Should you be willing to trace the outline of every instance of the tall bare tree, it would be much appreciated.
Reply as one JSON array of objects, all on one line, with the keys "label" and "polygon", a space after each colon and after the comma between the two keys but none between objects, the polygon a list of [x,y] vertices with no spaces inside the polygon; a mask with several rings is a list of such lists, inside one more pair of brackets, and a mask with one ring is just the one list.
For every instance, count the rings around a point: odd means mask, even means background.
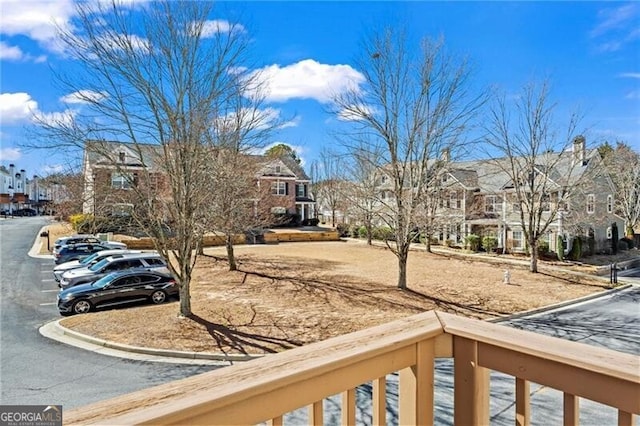
[{"label": "tall bare tree", "polygon": [[344,196],[346,184],[344,180],[343,166],[340,156],[325,149],[320,154],[320,158],[313,163],[311,167],[314,181],[314,189],[317,205],[321,208],[329,210],[331,215],[331,226],[336,227],[336,216],[339,211],[344,219],[345,213],[345,200]]},{"label": "tall bare tree", "polygon": [[379,163],[372,166],[381,168],[389,179],[388,190],[391,196],[386,204],[387,213],[380,216],[393,231],[393,241],[387,241],[388,246],[398,259],[398,288],[407,289],[407,261],[411,242],[415,235],[414,215],[428,186],[428,171],[432,162],[442,149],[457,144],[483,102],[483,95],[471,94],[469,66],[446,53],[442,41],[422,40],[418,48],[414,48],[403,33],[395,29],[385,29],[371,35],[362,45],[362,55],[355,64],[365,77],[362,87],[355,87],[334,99],[338,115],[352,125],[349,133],[355,142],[347,149],[361,149],[359,142],[362,138],[372,142],[371,150],[382,153]]},{"label": "tall bare tree", "polygon": [[632,149],[629,145],[623,142],[617,142],[615,148],[607,144],[599,148],[599,150],[603,158],[606,169],[614,184],[616,191],[615,199],[616,213],[625,219],[625,234],[628,236],[633,236],[635,227],[640,223],[640,154]]},{"label": "tall bare tree", "polygon": [[[75,60],[71,73],[57,75],[60,85],[84,104],[76,115],[42,123],[46,131],[47,143],[84,148],[85,141],[121,140],[128,142],[126,153],[114,152],[110,143],[94,143],[93,150],[98,162],[120,174],[127,183],[125,188],[137,197],[133,212],[163,255],[172,261],[170,267],[180,286],[180,315],[191,315],[190,284],[196,257],[195,251],[207,224],[206,211],[212,189],[203,184],[210,176],[211,154],[218,142],[213,124],[237,105],[237,94],[250,92],[252,83],[246,68],[248,37],[242,26],[209,20],[214,3],[185,1],[158,1],[130,10],[136,5],[112,0],[111,2],[77,2],[77,18],[69,31],[61,30],[60,38],[69,56]],[[166,232],[166,222],[170,225],[171,233]]]},{"label": "tall bare tree", "polygon": [[545,236],[551,225],[565,210],[570,198],[578,183],[577,179],[585,163],[580,151],[584,149],[585,139],[576,132],[580,117],[577,113],[570,114],[565,124],[558,123],[556,116],[556,104],[550,100],[550,84],[546,81],[539,85],[531,84],[524,87],[521,95],[512,103],[508,103],[504,95],[497,98],[490,111],[490,118],[487,122],[487,143],[492,160],[488,160],[494,168],[495,173],[502,173],[507,176],[504,188],[505,194],[517,207],[518,220],[530,252],[530,272],[538,272],[538,247],[540,239]]}]

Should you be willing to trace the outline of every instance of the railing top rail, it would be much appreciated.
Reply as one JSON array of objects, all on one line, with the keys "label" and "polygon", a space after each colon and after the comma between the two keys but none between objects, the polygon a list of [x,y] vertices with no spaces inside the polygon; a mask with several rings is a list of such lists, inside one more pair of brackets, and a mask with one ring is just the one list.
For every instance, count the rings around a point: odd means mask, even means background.
[{"label": "railing top rail", "polygon": [[[444,333],[435,312],[430,311],[371,328],[336,337],[255,360],[135,392],[91,405],[65,413],[65,424],[84,424],[96,422],[106,422],[110,424],[128,424],[149,421],[160,416],[168,415],[177,406],[192,412],[205,405],[209,408],[227,405],[243,399],[248,395],[286,386],[389,352],[411,345],[422,340],[433,338]],[[125,414],[136,411],[131,418]]]},{"label": "railing top rail", "polygon": [[522,353],[603,374],[634,383],[640,384],[640,357],[578,342],[569,341],[524,330],[517,329],[487,322],[473,320],[441,312],[436,313],[442,324],[446,333],[482,342],[516,351]]}]

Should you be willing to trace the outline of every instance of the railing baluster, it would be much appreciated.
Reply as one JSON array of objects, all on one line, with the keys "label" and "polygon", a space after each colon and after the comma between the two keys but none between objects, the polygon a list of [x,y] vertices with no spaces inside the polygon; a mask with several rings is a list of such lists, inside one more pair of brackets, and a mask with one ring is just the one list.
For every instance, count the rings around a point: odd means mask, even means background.
[{"label": "railing baluster", "polygon": [[377,379],[373,380],[373,394],[372,398],[373,420],[373,425],[382,426],[386,426],[386,377],[383,376]]},{"label": "railing baluster", "polygon": [[281,415],[270,420],[268,423],[269,426],[282,426],[283,424],[283,418]]},{"label": "railing baluster", "polygon": [[634,414],[618,410],[618,426],[633,426],[633,415]]},{"label": "railing baluster", "polygon": [[564,419],[563,426],[579,426],[579,398],[572,394],[564,393],[563,401],[564,409]]},{"label": "railing baluster", "polygon": [[323,417],[323,400],[316,402],[309,406],[309,425],[314,426],[321,426],[324,424]]},{"label": "railing baluster", "polygon": [[416,365],[400,370],[399,375],[399,424],[428,425],[433,424],[434,420],[434,359],[435,344],[432,338],[431,340],[418,342],[415,346],[416,348]]},{"label": "railing baluster", "polygon": [[341,410],[342,417],[341,424],[349,426],[355,425],[355,389],[350,389],[342,393],[342,412]]},{"label": "railing baluster", "polygon": [[516,426],[530,426],[530,385],[529,381],[520,378],[516,378]]},{"label": "railing baluster", "polygon": [[478,342],[458,336],[454,336],[454,420],[454,424],[458,426],[489,424],[489,370],[478,365]]}]

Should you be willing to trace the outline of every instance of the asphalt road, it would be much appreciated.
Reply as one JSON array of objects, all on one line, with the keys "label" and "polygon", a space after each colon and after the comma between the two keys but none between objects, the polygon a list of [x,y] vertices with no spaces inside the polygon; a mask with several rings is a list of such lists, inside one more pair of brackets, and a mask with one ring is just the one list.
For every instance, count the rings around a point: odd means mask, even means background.
[{"label": "asphalt road", "polygon": [[102,355],[61,344],[40,335],[38,330],[43,324],[60,318],[55,304],[57,288],[52,276],[53,260],[28,257],[28,253],[39,231],[49,220],[40,216],[0,220],[0,404],[63,405],[64,410],[211,370],[216,367],[134,361]]}]

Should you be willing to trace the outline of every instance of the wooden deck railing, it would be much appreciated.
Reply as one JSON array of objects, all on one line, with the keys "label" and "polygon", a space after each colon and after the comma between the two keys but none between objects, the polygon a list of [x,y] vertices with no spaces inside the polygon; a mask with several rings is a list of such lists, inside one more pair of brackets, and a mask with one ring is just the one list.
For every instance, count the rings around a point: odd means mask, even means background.
[{"label": "wooden deck railing", "polygon": [[66,412],[64,418],[66,424],[155,424],[212,425],[253,424],[267,421],[274,425],[283,424],[283,415],[307,405],[310,425],[323,425],[323,398],[342,393],[341,424],[354,425],[356,420],[355,387],[372,381],[372,423],[384,425],[386,416],[386,374],[399,372],[398,424],[428,425],[434,423],[434,360],[440,357],[452,357],[454,361],[454,399],[453,418],[456,425],[489,424],[489,370],[499,371],[515,377],[515,417],[517,425],[528,425],[530,420],[529,383],[535,382],[564,392],[564,425],[578,424],[578,399],[582,397],[614,407],[618,410],[618,425],[632,425],[634,414],[640,414],[640,366],[638,357],[489,323],[432,311],[259,359],[154,387]]}]

